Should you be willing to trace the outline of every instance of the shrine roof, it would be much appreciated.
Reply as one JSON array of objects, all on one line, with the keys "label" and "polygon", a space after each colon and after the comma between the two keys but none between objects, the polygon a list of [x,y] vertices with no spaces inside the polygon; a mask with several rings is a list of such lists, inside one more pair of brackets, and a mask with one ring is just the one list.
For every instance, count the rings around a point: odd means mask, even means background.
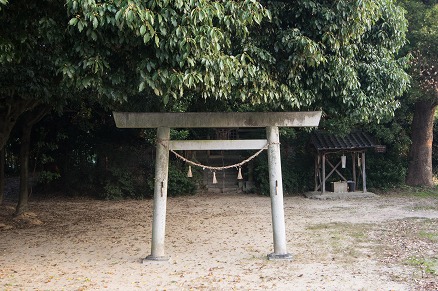
[{"label": "shrine roof", "polygon": [[317,151],[347,150],[361,150],[369,148],[374,148],[376,145],[374,140],[367,133],[361,132],[353,132],[347,135],[343,136],[325,132],[321,131],[316,131],[311,138],[311,143],[315,147]]}]

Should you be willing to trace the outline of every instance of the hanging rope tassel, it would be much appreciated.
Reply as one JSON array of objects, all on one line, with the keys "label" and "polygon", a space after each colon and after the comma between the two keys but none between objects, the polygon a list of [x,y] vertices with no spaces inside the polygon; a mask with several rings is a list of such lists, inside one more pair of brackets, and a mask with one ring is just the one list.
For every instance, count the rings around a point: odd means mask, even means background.
[{"label": "hanging rope tassel", "polygon": [[215,172],[213,172],[213,179],[212,183],[215,184],[217,184],[218,183],[216,177]]},{"label": "hanging rope tassel", "polygon": [[187,176],[188,177],[190,178],[193,177],[191,166],[190,164],[189,166]]},{"label": "hanging rope tassel", "polygon": [[243,178],[241,171],[241,167],[240,166],[238,170],[238,174],[237,178],[238,180],[242,180]]}]

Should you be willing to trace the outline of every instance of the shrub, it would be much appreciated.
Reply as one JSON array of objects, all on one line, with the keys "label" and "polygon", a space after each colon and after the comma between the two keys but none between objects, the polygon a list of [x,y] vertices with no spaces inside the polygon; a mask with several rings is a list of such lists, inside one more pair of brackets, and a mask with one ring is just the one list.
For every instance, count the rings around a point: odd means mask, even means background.
[{"label": "shrub", "polygon": [[142,194],[136,189],[134,180],[133,180],[132,176],[127,169],[119,168],[111,168],[108,177],[104,186],[103,196],[102,198],[110,200],[114,200],[126,198],[142,198]]},{"label": "shrub", "polygon": [[[182,164],[177,162],[173,161],[169,164],[168,183],[168,196],[174,197],[184,195],[191,195],[195,193],[196,189],[196,183],[198,179],[198,173],[193,168],[193,172],[194,178],[188,178],[187,176],[186,169],[183,169]],[[152,171],[151,174],[148,178],[148,182],[149,190],[153,192],[154,190],[154,177]]]},{"label": "shrub", "polygon": [[[281,138],[281,156],[282,172],[283,190],[285,194],[292,194],[301,193],[307,191],[313,187],[313,171],[314,169],[312,156],[308,148],[309,133],[305,132],[290,131]],[[255,160],[254,176],[258,192],[263,195],[269,195],[269,173],[267,153],[265,152]]]}]

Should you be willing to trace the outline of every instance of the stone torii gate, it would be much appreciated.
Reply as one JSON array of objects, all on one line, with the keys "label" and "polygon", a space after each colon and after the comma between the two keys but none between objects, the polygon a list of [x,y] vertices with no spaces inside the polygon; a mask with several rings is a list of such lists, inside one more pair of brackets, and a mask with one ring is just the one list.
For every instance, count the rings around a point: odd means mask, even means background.
[{"label": "stone torii gate", "polygon": [[[268,154],[269,176],[274,252],[268,255],[268,259],[273,260],[280,259],[289,260],[293,257],[287,251],[283,199],[283,193],[279,133],[279,127],[318,127],[321,115],[320,110],[310,112],[252,112],[238,113],[234,112],[220,113],[145,113],[113,112],[117,128],[157,128],[157,135],[153,215],[151,253],[144,260],[165,261],[169,259],[165,254],[165,233],[168,177],[169,150],[214,150],[219,149],[228,150],[261,149],[267,146]],[[170,128],[218,128],[252,127],[266,128],[267,140],[226,140],[170,141]]]}]

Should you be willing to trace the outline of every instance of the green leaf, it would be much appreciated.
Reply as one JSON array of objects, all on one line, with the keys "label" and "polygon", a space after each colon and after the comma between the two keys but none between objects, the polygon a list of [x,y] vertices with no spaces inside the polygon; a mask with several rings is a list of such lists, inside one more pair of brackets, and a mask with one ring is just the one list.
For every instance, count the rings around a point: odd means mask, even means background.
[{"label": "green leaf", "polygon": [[94,17],[93,20],[93,28],[97,29],[95,28],[97,28],[99,23],[97,17]]},{"label": "green leaf", "polygon": [[151,38],[151,34],[147,33],[145,35],[144,33],[143,41],[146,45],[150,40]]},{"label": "green leaf", "polygon": [[80,33],[81,31],[82,33],[82,31],[84,27],[84,25],[82,21],[79,21],[77,26]]},{"label": "green leaf", "polygon": [[140,28],[140,34],[143,35],[145,34],[146,30],[146,26],[143,24]]},{"label": "green leaf", "polygon": [[78,18],[73,18],[69,21],[69,25],[72,25],[73,26],[77,24],[78,22]]}]

